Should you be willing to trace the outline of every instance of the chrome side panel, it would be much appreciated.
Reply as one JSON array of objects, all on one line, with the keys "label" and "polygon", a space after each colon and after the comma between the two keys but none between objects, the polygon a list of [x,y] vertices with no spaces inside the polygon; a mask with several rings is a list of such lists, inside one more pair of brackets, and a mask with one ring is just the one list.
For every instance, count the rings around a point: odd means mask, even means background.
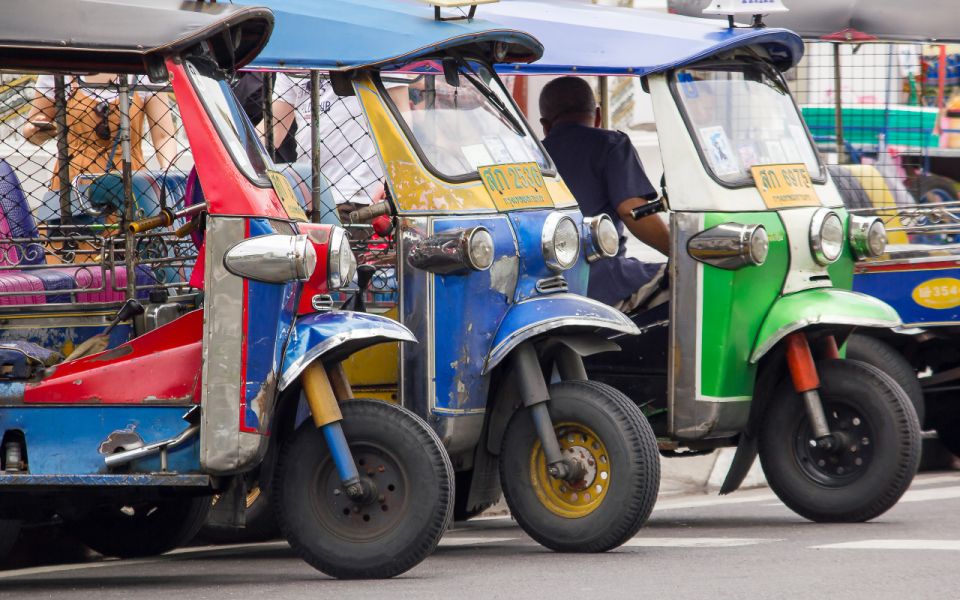
[{"label": "chrome side panel", "polygon": [[697,386],[701,355],[700,347],[703,303],[702,290],[702,265],[687,253],[687,244],[690,238],[703,230],[704,224],[703,213],[685,213],[675,212],[670,214],[671,250],[670,275],[671,279],[670,330],[670,343],[672,350],[668,359],[668,414],[670,435],[680,440],[696,440],[708,437],[727,437],[741,430],[749,414],[750,401],[728,400],[720,401],[699,396]]},{"label": "chrome side panel", "polygon": [[432,278],[430,273],[411,267],[407,261],[407,256],[415,244],[428,235],[428,217],[400,217],[399,224],[397,269],[400,283],[399,310],[400,322],[410,330],[419,342],[417,345],[400,344],[400,372],[399,403],[425,419],[430,415],[430,400],[434,394],[432,370],[433,329],[430,317],[433,313]]}]

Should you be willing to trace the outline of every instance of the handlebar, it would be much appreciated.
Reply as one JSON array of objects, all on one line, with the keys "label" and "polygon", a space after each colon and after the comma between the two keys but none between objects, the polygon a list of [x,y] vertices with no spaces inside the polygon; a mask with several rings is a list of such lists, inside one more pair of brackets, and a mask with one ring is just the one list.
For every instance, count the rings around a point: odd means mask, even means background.
[{"label": "handlebar", "polygon": [[[143,233],[150,230],[162,227],[169,227],[177,219],[193,215],[204,211],[207,207],[206,203],[200,203],[174,213],[170,208],[162,208],[160,214],[133,222],[128,225],[128,232],[134,234]],[[181,231],[185,230],[186,226],[177,229],[178,238],[189,234],[191,230],[186,230],[183,235],[179,235]]]},{"label": "handlebar", "polygon": [[663,212],[666,208],[663,198],[658,199],[650,202],[631,210],[631,215],[634,220],[640,220],[659,212]]},{"label": "handlebar", "polygon": [[391,214],[390,206],[388,202],[380,202],[359,209],[349,214],[349,220],[351,224],[368,223],[372,221],[378,217]]}]

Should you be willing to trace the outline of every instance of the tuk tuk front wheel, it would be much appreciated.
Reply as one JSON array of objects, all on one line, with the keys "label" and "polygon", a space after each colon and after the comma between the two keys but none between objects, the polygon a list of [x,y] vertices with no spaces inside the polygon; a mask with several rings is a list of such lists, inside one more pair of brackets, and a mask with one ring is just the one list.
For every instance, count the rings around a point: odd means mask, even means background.
[{"label": "tuk tuk front wheel", "polygon": [[164,499],[126,505],[101,507],[81,518],[65,522],[65,529],[72,535],[95,551],[105,556],[127,558],[156,556],[186,544],[195,536],[209,515],[212,499],[208,496]]},{"label": "tuk tuk front wheel", "polygon": [[342,483],[321,430],[308,420],[283,444],[273,483],[272,496],[282,533],[299,556],[316,569],[340,579],[365,579],[393,577],[411,569],[432,553],[451,521],[453,506],[453,470],[442,444],[426,423],[408,411],[382,401],[363,399],[341,403],[343,430],[360,475],[374,492],[354,501],[342,490]]},{"label": "tuk tuk front wheel", "polygon": [[907,395],[894,380],[873,366],[853,360],[826,360],[816,363],[821,384],[820,395],[829,428],[838,445],[828,450],[810,442],[814,437],[802,400],[794,391],[788,378],[779,385],[764,414],[759,435],[759,455],[768,483],[784,504],[803,517],[818,522],[861,522],[875,518],[893,507],[910,485],[919,465],[920,453],[920,434],[916,414]]},{"label": "tuk tuk front wheel", "polygon": [[588,381],[569,381],[551,385],[548,407],[563,455],[577,460],[582,468],[575,481],[554,478],[548,472],[543,450],[528,409],[522,409],[513,415],[506,429],[500,453],[500,472],[502,487],[513,516],[528,535],[544,546],[561,552],[602,552],[615,548],[634,536],[650,515],[659,489],[660,469],[656,438],[650,426],[636,405],[620,392],[604,384]]}]

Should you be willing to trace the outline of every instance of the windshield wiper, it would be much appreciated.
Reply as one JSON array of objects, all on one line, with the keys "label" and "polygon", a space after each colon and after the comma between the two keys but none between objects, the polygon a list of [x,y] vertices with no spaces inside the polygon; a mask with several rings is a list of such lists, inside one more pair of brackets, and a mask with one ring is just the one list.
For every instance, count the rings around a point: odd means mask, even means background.
[{"label": "windshield wiper", "polygon": [[458,62],[462,69],[461,73],[498,111],[500,116],[504,118],[509,126],[521,137],[526,137],[526,132],[522,124],[509,110],[505,103],[502,100],[479,76],[467,62],[461,58],[458,58]]}]

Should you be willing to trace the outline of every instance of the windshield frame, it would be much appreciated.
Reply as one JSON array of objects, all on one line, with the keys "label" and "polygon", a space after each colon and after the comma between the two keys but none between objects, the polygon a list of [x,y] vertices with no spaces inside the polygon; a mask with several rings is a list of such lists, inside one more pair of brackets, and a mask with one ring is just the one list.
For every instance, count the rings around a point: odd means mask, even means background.
[{"label": "windshield frame", "polygon": [[[784,89],[805,133],[819,168],[819,173],[810,173],[811,180],[818,185],[827,183],[826,169],[820,153],[791,91],[780,71],[760,59],[752,60],[741,58],[726,60],[709,60],[683,66],[682,69],[713,71],[744,71],[748,68],[760,69]],[[669,88],[675,104],[681,115],[688,134],[696,150],[705,171],[715,182],[728,189],[737,189],[757,186],[752,177],[748,175],[733,181],[727,181],[718,176],[709,162],[696,132],[693,122],[680,95],[677,74],[678,69],[672,69],[666,74]]]},{"label": "windshield frame", "polygon": [[[209,58],[199,56],[184,58],[184,70],[208,118],[216,130],[222,144],[231,158],[238,171],[243,174],[246,179],[259,188],[268,189],[273,187],[267,173],[272,170],[276,172],[276,167],[263,146],[255,128],[252,124],[233,93],[229,77]],[[196,70],[200,77],[215,77],[205,73],[204,69],[212,66],[215,74],[222,76],[222,80],[227,84],[229,93],[239,109],[242,124],[247,134],[252,136],[264,164],[264,171],[262,175],[250,172],[244,165],[244,160],[237,156],[233,145],[228,141],[228,137],[233,137],[232,133],[223,131],[218,118],[214,116],[213,109],[209,100],[197,80],[197,75],[191,72],[191,66]],[[255,165],[249,165],[255,170]]]},{"label": "windshield frame", "polygon": [[[373,71],[373,79],[379,94],[391,112],[407,140],[413,148],[419,160],[432,175],[444,181],[452,183],[462,183],[474,181],[482,181],[478,169],[459,175],[452,175],[444,173],[435,167],[427,157],[420,144],[401,112],[392,99],[383,82],[383,76],[389,77],[391,72]],[[495,69],[486,60],[464,55],[461,60],[468,62],[473,62],[484,66],[493,75],[493,79],[505,94],[509,103],[507,107],[513,109],[518,117],[520,122],[545,158],[548,166],[546,169],[541,168],[541,174],[545,177],[555,177],[557,173],[555,164],[524,114],[506,88]],[[445,56],[427,56],[417,61],[432,60],[441,61]],[[461,85],[474,85],[461,75]],[[443,74],[430,74],[439,76]]]}]

